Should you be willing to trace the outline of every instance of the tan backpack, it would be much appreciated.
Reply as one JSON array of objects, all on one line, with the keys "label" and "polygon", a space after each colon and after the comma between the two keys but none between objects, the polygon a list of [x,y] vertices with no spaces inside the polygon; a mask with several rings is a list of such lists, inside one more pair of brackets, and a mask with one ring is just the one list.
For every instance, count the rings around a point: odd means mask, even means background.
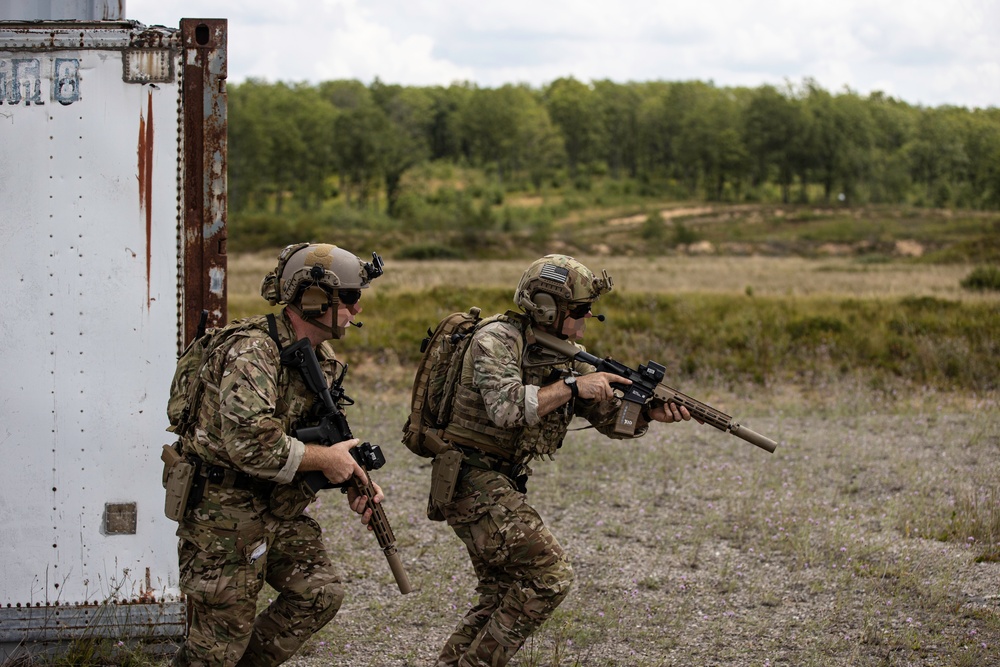
[{"label": "tan backpack", "polygon": [[466,312],[456,312],[442,319],[433,331],[428,328],[428,335],[421,343],[422,356],[416,372],[411,395],[411,413],[404,426],[402,441],[410,451],[422,457],[432,458],[450,447],[441,439],[451,411],[454,389],[460,378],[463,358],[476,328],[481,322],[481,308],[473,307]]}]

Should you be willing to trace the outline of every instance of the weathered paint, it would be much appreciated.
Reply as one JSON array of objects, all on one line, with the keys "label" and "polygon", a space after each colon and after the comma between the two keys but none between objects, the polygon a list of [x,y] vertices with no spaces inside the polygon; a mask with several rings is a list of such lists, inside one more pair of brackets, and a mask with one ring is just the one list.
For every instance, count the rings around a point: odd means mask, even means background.
[{"label": "weathered paint", "polygon": [[5,19],[21,21],[40,20],[122,20],[125,16],[125,0],[18,0],[8,3],[5,7]]},{"label": "weathered paint", "polygon": [[146,265],[147,307],[149,307],[151,298],[150,292],[152,249],[153,169],[154,167],[153,152],[155,144],[154,139],[154,126],[153,95],[151,89],[148,93],[146,115],[140,112],[137,149],[138,159],[138,170],[139,204],[145,218],[146,234]]},{"label": "weathered paint", "polygon": [[209,311],[211,327],[226,323],[226,222],[227,200],[226,175],[227,135],[227,95],[225,85],[227,74],[227,22],[223,20],[203,20],[183,19],[180,26],[185,49],[184,66],[185,144],[184,175],[185,265],[197,269],[186,272],[190,279],[185,285],[185,296],[199,295],[198,300],[186,300],[184,311],[184,339],[178,342],[181,349],[194,337],[201,311]]},{"label": "weathered paint", "polygon": [[[0,469],[0,663],[16,642],[65,639],[84,626],[100,632],[106,620],[118,635],[182,634],[184,617],[177,583],[175,525],[162,517],[159,448],[167,439],[164,405],[179,345],[192,329],[187,313],[208,310],[216,323],[226,320],[225,205],[225,21],[191,21],[190,29],[148,28],[134,22],[76,23],[0,23],[0,143],[19,160],[0,163],[0,184],[5,194],[5,214],[0,219],[0,279],[24,315],[0,321],[6,351],[0,360],[0,413],[5,417],[0,442],[7,465]],[[205,71],[198,82],[186,80],[193,63]],[[189,148],[187,132],[194,133],[195,151]],[[206,120],[206,108],[221,116]]]}]

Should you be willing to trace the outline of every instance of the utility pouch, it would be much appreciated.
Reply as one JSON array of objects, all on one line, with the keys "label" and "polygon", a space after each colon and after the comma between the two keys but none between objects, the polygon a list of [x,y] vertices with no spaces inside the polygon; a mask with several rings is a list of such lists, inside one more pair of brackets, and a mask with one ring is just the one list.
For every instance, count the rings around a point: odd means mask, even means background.
[{"label": "utility pouch", "polygon": [[284,520],[292,519],[299,516],[317,495],[301,477],[297,476],[292,484],[276,484],[271,491],[269,498],[269,511],[278,518]]},{"label": "utility pouch", "polygon": [[461,466],[465,458],[462,452],[456,449],[450,449],[436,455],[432,464],[432,470],[430,500],[431,504],[440,506],[452,502],[461,470]]},{"label": "utility pouch", "polygon": [[164,511],[167,518],[176,521],[181,521],[186,511],[188,502],[197,472],[197,466],[181,456],[174,445],[164,445],[161,455],[161,459],[164,463],[163,478],[163,485],[166,491]]}]

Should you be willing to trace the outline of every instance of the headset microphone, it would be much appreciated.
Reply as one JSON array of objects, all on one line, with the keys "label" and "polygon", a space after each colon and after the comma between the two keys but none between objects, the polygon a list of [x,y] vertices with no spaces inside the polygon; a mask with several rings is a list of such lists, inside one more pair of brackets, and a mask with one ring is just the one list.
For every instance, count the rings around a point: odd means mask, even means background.
[{"label": "headset microphone", "polygon": [[605,315],[603,314],[596,314],[592,316],[598,320],[598,321],[603,322],[607,319]]},{"label": "headset microphone", "polygon": [[355,327],[358,328],[362,328],[363,326],[363,322],[350,321],[350,325]]}]

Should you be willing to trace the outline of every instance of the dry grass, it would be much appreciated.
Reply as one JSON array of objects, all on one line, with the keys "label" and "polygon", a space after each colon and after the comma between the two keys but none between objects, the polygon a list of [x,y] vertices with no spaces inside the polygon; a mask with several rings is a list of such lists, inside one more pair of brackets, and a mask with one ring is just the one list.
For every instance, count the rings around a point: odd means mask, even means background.
[{"label": "dry grass", "polygon": [[[708,427],[691,423],[661,427],[632,443],[612,444],[589,431],[571,433],[555,461],[536,465],[528,495],[570,554],[578,576],[573,593],[513,661],[515,666],[777,666],[990,665],[1000,651],[1000,528],[996,503],[1000,491],[1000,408],[998,397],[934,392],[876,393],[847,379],[834,384],[814,377],[810,384],[757,388],[688,387],[688,391],[780,442],[773,456]],[[462,545],[446,526],[423,518],[430,468],[398,443],[408,397],[397,382],[412,370],[393,366],[379,369],[391,382],[351,387],[358,404],[349,415],[355,434],[383,445],[389,464],[374,476],[387,492],[385,507],[416,592],[400,597],[375,540],[348,512],[339,493],[326,494],[311,510],[326,528],[330,550],[342,568],[349,595],[339,616],[288,664],[299,666],[404,667],[429,664],[472,600],[475,581]],[[848,259],[668,258],[661,260],[601,258],[588,263],[609,269],[623,291],[753,292],[763,295],[931,296],[944,299],[993,299],[961,291],[957,284],[970,267],[858,263]],[[452,263],[390,261],[377,289],[417,292],[439,284],[514,285],[525,262]],[[252,301],[261,275],[272,267],[274,254],[231,258],[230,295]]]},{"label": "dry grass", "polygon": [[[626,292],[711,293],[745,293],[748,288],[758,295],[834,295],[859,298],[915,296],[929,296],[946,299],[1000,301],[1000,293],[976,292],[962,289],[959,282],[972,271],[972,265],[956,264],[943,265],[894,263],[865,264],[851,258],[832,258],[817,260],[793,257],[774,258],[756,257],[696,257],[676,256],[656,258],[579,257],[586,265],[596,270],[607,269],[615,281],[616,289]],[[386,274],[374,285],[380,290],[420,292],[437,286],[453,285],[513,288],[530,261],[516,260],[495,260],[478,262],[393,260],[386,260]],[[259,298],[259,285],[264,274],[274,268],[276,250],[230,257],[229,291],[232,298]]]}]

